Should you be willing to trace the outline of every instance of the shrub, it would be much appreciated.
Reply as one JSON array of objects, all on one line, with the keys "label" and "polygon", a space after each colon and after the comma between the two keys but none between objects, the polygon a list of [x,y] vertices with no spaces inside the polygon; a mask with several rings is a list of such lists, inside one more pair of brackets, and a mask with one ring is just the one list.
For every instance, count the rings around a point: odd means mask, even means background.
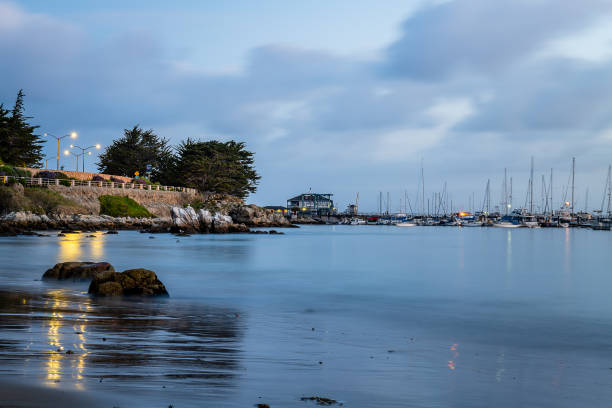
[{"label": "shrub", "polygon": [[137,179],[132,179],[132,183],[135,184],[143,185],[147,184],[145,179],[139,178]]},{"label": "shrub", "polygon": [[32,176],[31,175],[30,171],[21,169],[8,165],[3,165],[1,166],[0,167],[0,171],[2,171],[6,176],[17,177],[24,177],[28,178]]},{"label": "shrub", "polygon": [[105,182],[106,180],[106,179],[99,175],[95,175],[95,177],[94,175],[91,181],[100,182]]},{"label": "shrub", "polygon": [[60,172],[49,171],[45,170],[45,171],[38,172],[36,175],[36,178],[49,179],[61,179],[65,180],[70,178],[65,174]]},{"label": "shrub", "polygon": [[123,184],[126,182],[123,179],[114,177],[115,176],[111,176],[111,179],[110,177],[111,182],[119,183]]},{"label": "shrub", "polygon": [[129,197],[124,196],[104,195],[99,197],[100,205],[100,214],[103,214],[115,217],[123,217],[152,218],[153,216],[148,210]]}]

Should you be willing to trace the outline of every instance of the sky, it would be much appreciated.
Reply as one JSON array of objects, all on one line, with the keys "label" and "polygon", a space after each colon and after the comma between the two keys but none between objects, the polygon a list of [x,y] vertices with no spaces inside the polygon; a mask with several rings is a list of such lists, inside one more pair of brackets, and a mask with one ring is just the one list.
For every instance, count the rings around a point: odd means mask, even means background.
[{"label": "sky", "polygon": [[[607,0],[391,0],[382,2],[351,0],[292,2],[276,0],[245,1],[71,0],[0,1],[0,102],[11,106],[19,89],[26,93],[26,112],[43,133],[79,132],[79,144],[107,146],[125,130],[137,124],[177,143],[187,138],[243,141],[255,155],[255,164],[262,178],[257,192],[247,200],[260,205],[285,205],[286,199],[308,190],[333,194],[339,211],[359,197],[360,211],[377,211],[379,192],[389,193],[391,210],[398,211],[406,195],[415,210],[423,167],[427,199],[445,187],[456,208],[473,209],[482,208],[486,184],[491,181],[491,207],[501,204],[504,168],[513,180],[513,206],[525,205],[531,156],[534,160],[534,201],[540,206],[543,173],[547,184],[553,168],[553,197],[557,208],[566,196],[572,157],[576,158],[575,208],[584,209],[588,189],[588,210],[600,208],[612,151],[612,4]],[[95,156],[87,157],[86,170],[95,171]],[[74,166],[74,158],[61,158],[68,171]],[[44,152],[53,158],[56,147],[50,142]]]}]

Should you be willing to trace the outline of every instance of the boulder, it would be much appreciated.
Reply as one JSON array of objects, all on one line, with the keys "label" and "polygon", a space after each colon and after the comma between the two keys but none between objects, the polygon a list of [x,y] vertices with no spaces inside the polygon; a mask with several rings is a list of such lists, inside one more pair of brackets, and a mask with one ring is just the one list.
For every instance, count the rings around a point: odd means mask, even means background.
[{"label": "boulder", "polygon": [[49,269],[43,274],[42,279],[68,280],[79,281],[91,280],[98,274],[106,272],[114,272],[115,270],[113,266],[106,262],[92,263],[94,262],[65,262],[56,264],[53,268]]},{"label": "boulder", "polygon": [[88,293],[97,296],[167,296],[168,293],[163,283],[159,280],[154,272],[146,269],[130,269],[120,273],[116,272],[106,272],[96,275],[89,286]]}]

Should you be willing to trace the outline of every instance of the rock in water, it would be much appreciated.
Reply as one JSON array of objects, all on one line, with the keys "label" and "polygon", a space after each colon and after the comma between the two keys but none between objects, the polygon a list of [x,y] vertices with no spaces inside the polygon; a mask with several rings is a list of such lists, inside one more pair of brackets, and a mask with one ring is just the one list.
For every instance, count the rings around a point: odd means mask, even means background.
[{"label": "rock in water", "polygon": [[98,274],[106,272],[114,272],[115,270],[113,266],[106,262],[92,263],[94,262],[65,262],[56,264],[53,268],[49,269],[43,274],[42,279],[68,280],[79,281],[91,280]]},{"label": "rock in water", "polygon": [[89,287],[88,293],[98,296],[158,296],[163,295],[167,296],[168,292],[163,284],[157,277],[155,273],[146,269],[131,269],[120,273],[116,272],[107,272],[97,275],[92,281]]}]

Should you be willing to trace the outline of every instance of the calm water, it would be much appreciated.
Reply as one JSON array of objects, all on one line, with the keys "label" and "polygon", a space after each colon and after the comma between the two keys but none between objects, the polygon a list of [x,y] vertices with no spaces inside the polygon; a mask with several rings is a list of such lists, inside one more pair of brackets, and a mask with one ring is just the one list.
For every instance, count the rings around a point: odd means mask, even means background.
[{"label": "calm water", "polygon": [[[0,238],[0,378],[103,397],[101,406],[160,407],[220,406],[245,407],[264,402],[274,407],[315,406],[299,397],[318,395],[342,401],[345,407],[608,407],[612,396],[612,233],[586,230],[459,228],[439,227],[313,226],[287,230],[285,235],[209,235],[182,237],[121,232],[117,235]],[[89,298],[86,284],[49,283],[38,280],[45,270],[57,262],[78,260],[109,261],[119,270],[143,266],[156,271],[172,296],[165,300],[114,300]]]}]

